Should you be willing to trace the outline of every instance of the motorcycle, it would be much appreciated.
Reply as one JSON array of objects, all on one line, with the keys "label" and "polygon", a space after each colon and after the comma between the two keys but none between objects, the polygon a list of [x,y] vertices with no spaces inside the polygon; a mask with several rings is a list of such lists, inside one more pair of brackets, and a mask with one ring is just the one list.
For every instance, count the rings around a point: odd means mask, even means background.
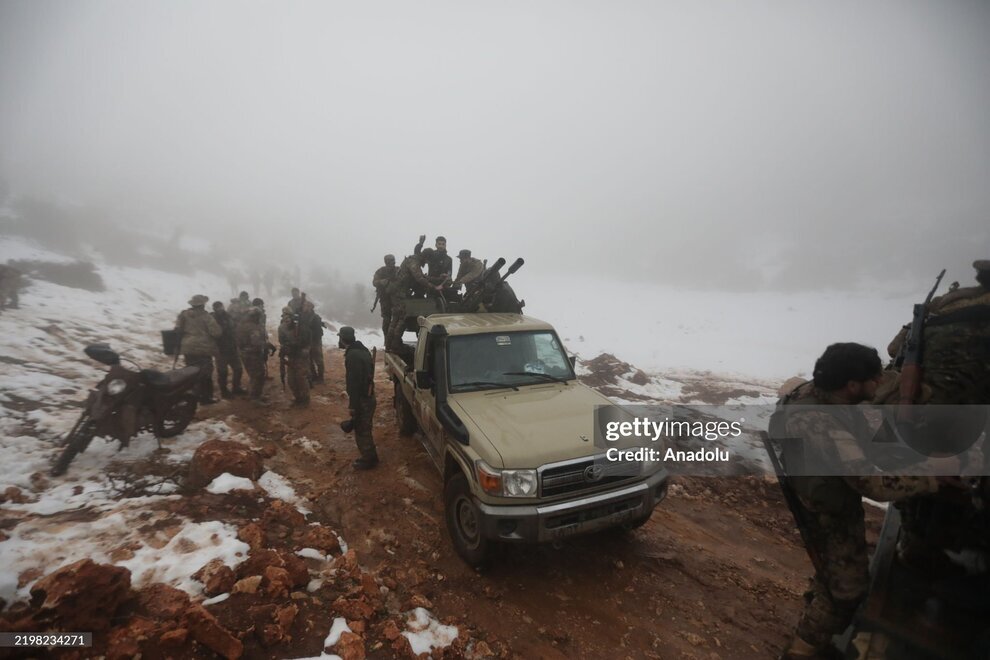
[{"label": "motorcycle", "polygon": [[50,471],[53,476],[64,474],[68,466],[78,453],[85,451],[95,436],[112,437],[119,440],[121,450],[141,431],[152,431],[161,446],[160,439],[179,435],[184,431],[195,416],[198,400],[195,390],[200,378],[200,367],[191,366],[167,372],[145,369],[127,359],[136,369],[127,368],[121,364],[121,357],[105,343],[87,345],[84,351],[88,357],[111,367],[106,376],[88,396],[82,413],[64,441],[62,451]]}]

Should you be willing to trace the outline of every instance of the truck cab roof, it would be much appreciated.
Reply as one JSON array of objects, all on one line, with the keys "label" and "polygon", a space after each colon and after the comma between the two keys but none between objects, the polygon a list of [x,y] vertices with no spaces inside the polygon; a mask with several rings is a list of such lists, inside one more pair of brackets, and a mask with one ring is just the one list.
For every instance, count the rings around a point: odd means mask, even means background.
[{"label": "truck cab roof", "polygon": [[499,332],[511,332],[541,330],[554,330],[552,325],[536,318],[520,314],[504,313],[455,313],[453,314],[434,314],[427,317],[422,316],[418,318],[419,327],[429,330],[436,326],[443,326],[449,335],[463,335]]}]

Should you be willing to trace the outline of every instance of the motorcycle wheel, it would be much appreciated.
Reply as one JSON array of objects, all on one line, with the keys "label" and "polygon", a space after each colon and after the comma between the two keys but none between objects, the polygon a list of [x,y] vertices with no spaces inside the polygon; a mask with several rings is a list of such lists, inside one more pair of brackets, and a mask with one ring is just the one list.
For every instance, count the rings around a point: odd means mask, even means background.
[{"label": "motorcycle wheel", "polygon": [[155,422],[155,434],[162,439],[176,436],[183,432],[194,418],[198,404],[198,398],[192,394],[186,394],[177,400],[162,417]]},{"label": "motorcycle wheel", "polygon": [[83,413],[66,438],[63,451],[56,460],[50,472],[52,476],[59,476],[65,473],[69,465],[78,453],[85,451],[95,435],[95,425],[89,418],[88,413]]}]

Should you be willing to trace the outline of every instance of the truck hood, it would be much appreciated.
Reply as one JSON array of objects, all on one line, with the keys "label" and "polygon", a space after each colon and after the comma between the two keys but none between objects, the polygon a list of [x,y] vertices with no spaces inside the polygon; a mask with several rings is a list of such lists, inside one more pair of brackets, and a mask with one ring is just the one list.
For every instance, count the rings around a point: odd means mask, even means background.
[{"label": "truck hood", "polygon": [[455,411],[485,436],[502,458],[504,468],[535,468],[544,464],[592,455],[597,452],[594,442],[594,412],[596,406],[611,405],[609,400],[588,387],[572,381],[566,384],[556,383],[521,386],[518,391],[504,390],[459,394],[450,396],[449,401]]}]

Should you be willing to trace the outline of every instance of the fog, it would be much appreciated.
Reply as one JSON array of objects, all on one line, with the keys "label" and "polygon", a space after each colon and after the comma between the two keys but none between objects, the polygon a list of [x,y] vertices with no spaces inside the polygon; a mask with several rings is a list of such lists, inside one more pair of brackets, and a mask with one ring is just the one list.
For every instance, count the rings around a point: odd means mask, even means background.
[{"label": "fog", "polygon": [[902,292],[922,288],[942,266],[965,283],[972,259],[990,257],[990,6],[984,2],[537,2],[66,2],[1,0],[0,5],[0,169],[7,203],[55,204],[79,225],[108,220],[164,235],[202,236],[245,258],[336,270],[353,281],[367,281],[385,253],[408,254],[420,233],[447,236],[452,253],[466,246],[483,258],[524,256],[532,271],[725,290],[879,289]]}]

